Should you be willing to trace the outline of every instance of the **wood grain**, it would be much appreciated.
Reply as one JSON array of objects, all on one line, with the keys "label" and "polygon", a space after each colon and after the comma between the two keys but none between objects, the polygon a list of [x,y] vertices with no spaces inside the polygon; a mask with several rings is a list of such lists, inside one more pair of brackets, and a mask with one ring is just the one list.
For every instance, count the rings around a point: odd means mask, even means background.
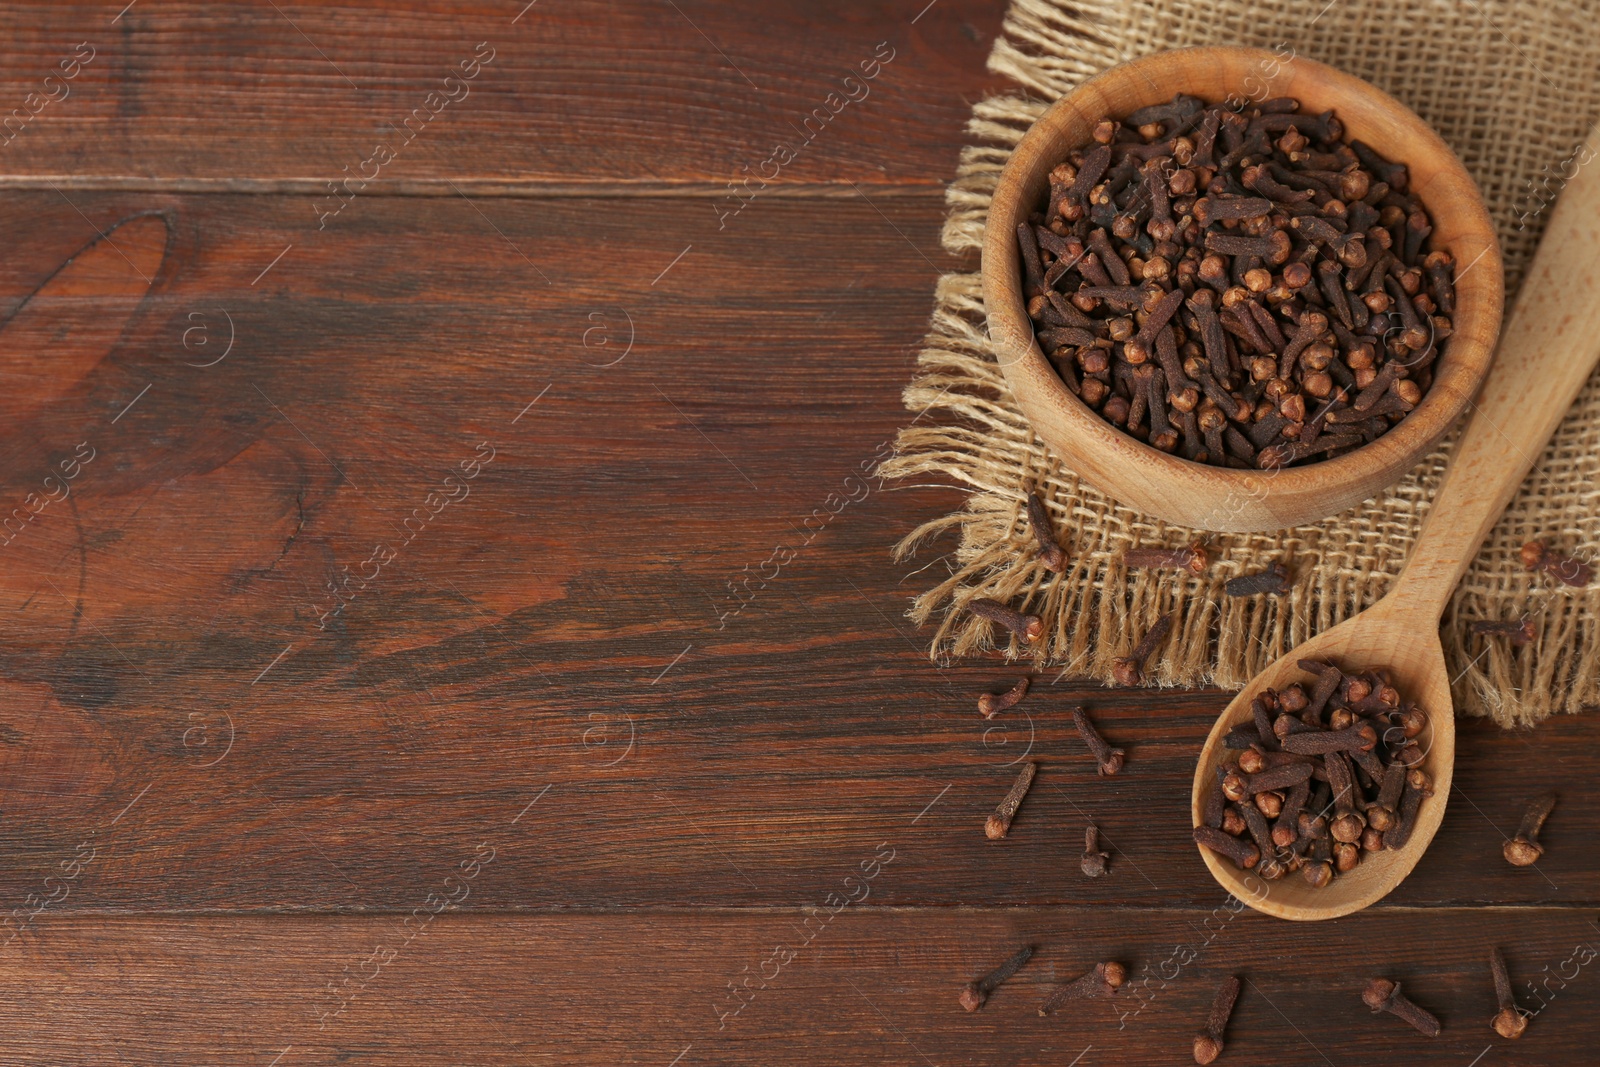
[{"label": "wood grain", "polygon": [[[823,899],[844,873],[818,872],[815,910],[731,916],[712,912],[418,919],[415,934],[396,916],[305,919],[194,916],[54,921],[0,976],[8,1062],[60,1063],[59,1048],[78,1048],[87,1061],[231,1064],[368,1062],[419,1064],[630,1063],[659,1064],[970,1063],[1184,1063],[1220,978],[1239,974],[1244,987],[1227,1032],[1226,1062],[1239,1064],[1419,1062],[1467,1064],[1480,1055],[1499,1063],[1584,1062],[1600,1031],[1591,1003],[1598,950],[1592,916],[1559,908],[1483,921],[1475,912],[1378,911],[1314,928],[1232,911],[1220,898],[1205,912],[1020,909],[898,911],[851,904],[830,917]],[[1123,961],[1133,976],[1121,995],[1042,1018],[1035,1011],[1055,983],[1074,978],[1103,958]],[[1390,1016],[1373,1016],[1359,1000],[1366,977],[1398,978],[1409,996],[1441,1017],[1444,1033],[1430,1041]],[[1503,1042],[1487,1026],[1495,1008],[1487,960],[1490,944],[1502,946],[1522,1005],[1538,1012],[1521,1041]],[[1036,956],[976,1014],[957,1006],[959,989],[1023,942],[1037,945]],[[895,879],[897,857],[866,888]],[[476,880],[504,878],[497,858]]]},{"label": "wood grain", "polygon": [[[645,270],[606,289],[610,262],[585,250],[636,233],[638,259],[665,265],[697,232],[679,213],[626,201],[496,202],[496,234],[466,201],[375,199],[319,241],[307,241],[251,285],[272,250],[299,234],[292,199],[176,197],[164,286],[129,326],[134,335],[39,414],[12,424],[13,441],[96,440],[106,455],[86,467],[68,512],[47,511],[8,551],[4,669],[15,684],[16,758],[34,784],[76,779],[71,795],[30,783],[7,799],[0,898],[21,907],[84,841],[101,852],[60,909],[266,908],[308,911],[404,906],[448,843],[506,825],[547,785],[551,791],[516,825],[545,851],[467,906],[794,905],[824,870],[892,834],[937,799],[918,825],[939,843],[883,892],[893,904],[1018,903],[1202,904],[1215,894],[1188,842],[1184,799],[1196,749],[1222,698],[1040,686],[1016,713],[993,725],[976,717],[976,694],[1013,673],[982,664],[936,669],[901,613],[912,582],[886,549],[912,522],[951,505],[948,491],[888,491],[861,475],[901,419],[892,404],[931,281],[920,251],[894,230],[916,232],[915,208],[847,204],[825,213],[777,201],[734,240],[684,258],[654,287]],[[1549,873],[1501,871],[1497,851],[1552,738],[1588,736],[1577,719],[1553,724],[1514,752],[1492,731],[1463,760],[1463,788],[1485,814],[1453,806],[1444,838],[1459,840],[1400,903],[1600,901],[1600,865],[1559,836],[1584,818],[1579,797],[1553,819]],[[1044,770],[1008,841],[989,845],[979,829],[1031,737]],[[1132,754],[1128,772],[1109,782],[1093,776],[1064,713],[1082,700]],[[413,511],[480,439],[497,449],[466,497],[419,528]],[[323,629],[315,612],[345,565],[358,572],[379,541],[400,554]],[[635,345],[621,362],[583,333],[597,324],[565,298],[574,289],[635,322]],[[1083,818],[1092,813],[1125,862],[1111,880],[1088,884],[1074,874]],[[30,193],[28,249],[73,248],[73,209]],[[182,342],[195,308],[219,331],[227,309],[236,329],[235,353],[209,369]],[[77,201],[90,220],[108,229],[125,209],[119,195]],[[732,289],[705,285],[747,260],[771,264]],[[506,240],[571,280],[544,287]],[[13,496],[41,475],[24,463],[6,483]],[[824,283],[805,264],[821,259],[841,268]],[[152,388],[118,423],[108,422],[149,382]]]},{"label": "wood grain", "polygon": [[[999,661],[932,665],[904,609],[956,545],[942,540],[900,565],[888,548],[913,526],[961,505],[959,489],[882,485],[865,476],[907,416],[900,406],[939,271],[940,197],[1003,5],[966,0],[911,5],[677,4],[759,86],[751,91],[670,5],[537,4],[483,74],[481,87],[331,219],[320,186],[380,122],[521,5],[228,7],[138,2],[132,9],[11,5],[0,84],[16,95],[101,24],[111,28],[95,61],[0,154],[0,179],[16,185],[0,214],[1,518],[89,441],[96,456],[0,556],[0,1058],[9,1063],[395,1063],[1072,1062],[1180,1062],[1219,974],[1247,974],[1228,1062],[1388,1062],[1424,1048],[1470,1063],[1490,1041],[1486,946],[1501,943],[1519,981],[1550,975],[1550,1005],[1505,1060],[1581,1064],[1594,1042],[1588,966],[1566,979],[1600,896],[1593,720],[1580,715],[1517,734],[1462,724],[1455,800],[1424,865],[1380,908],[1305,932],[1246,913],[1170,979],[1173,948],[1202,942],[1222,901],[1187,839],[1188,775],[1223,693],[1098,690],[1043,676],[1017,713],[983,724],[975,697],[1016,677]],[[897,55],[863,106],[850,105],[776,187],[723,226],[705,196],[865,45],[896,35]],[[1138,1016],[1043,1020],[1031,1013],[1047,982],[1111,955],[1150,975]],[[1396,976],[1447,1025],[1435,1046],[1358,1007],[1352,958]],[[1498,856],[1529,792],[1561,788],[1539,867],[1513,871]],[[1042,954],[977,1016],[959,1011],[955,993],[1025,938]],[[980,828],[1026,750],[1043,768],[1006,841],[987,843]],[[1122,776],[1098,779],[1065,717],[1081,701],[1130,757]],[[778,944],[797,950],[780,977],[719,1031],[730,982],[761,971]],[[1076,874],[1084,818],[1100,823],[1114,855],[1105,880]],[[887,846],[868,896],[814,929]]]},{"label": "wood grain", "polygon": [[[405,8],[372,0],[334,5],[278,3],[143,3],[123,4],[0,4],[0,19],[11,28],[0,83],[0,116],[20,108],[10,127],[0,127],[0,175],[31,185],[282,191],[328,196],[327,183],[372,174],[373,147],[389,143],[396,158],[378,167],[373,189],[455,196],[449,182],[474,191],[559,193],[596,182],[636,191],[681,189],[718,195],[750,174],[852,197],[848,183],[937,191],[952,174],[970,104],[999,82],[982,68],[1002,10],[993,0],[940,0],[919,18],[923,3],[861,5],[847,0],[781,0],[754,13],[730,0],[445,3]],[[777,142],[788,142],[797,155],[777,173],[761,167]],[[480,55],[477,75],[447,86],[444,79]]]}]

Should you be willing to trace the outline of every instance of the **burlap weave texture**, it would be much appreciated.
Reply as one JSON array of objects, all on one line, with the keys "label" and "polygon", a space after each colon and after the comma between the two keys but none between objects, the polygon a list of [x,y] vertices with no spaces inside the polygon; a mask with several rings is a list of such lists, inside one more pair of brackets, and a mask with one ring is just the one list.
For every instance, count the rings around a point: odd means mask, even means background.
[{"label": "burlap weave texture", "polygon": [[[952,273],[939,282],[932,325],[906,405],[927,415],[901,434],[885,477],[941,476],[971,490],[965,508],[913,531],[899,548],[909,554],[940,534],[955,534],[950,576],[915,599],[912,618],[935,622],[934,654],[969,654],[991,640],[990,628],[960,608],[973,597],[991,596],[1043,615],[1048,638],[1027,653],[1038,664],[1109,682],[1112,665],[1164,611],[1174,614],[1174,632],[1149,674],[1156,684],[1236,688],[1290,647],[1376,601],[1399,573],[1448,457],[1448,441],[1390,492],[1322,523],[1271,534],[1200,534],[1135,513],[1085,485],[1033,435],[1008,392],[986,337],[979,276]],[[1319,60],[1366,78],[1412,107],[1449,142],[1479,184],[1499,231],[1512,296],[1581,139],[1600,114],[1600,46],[1587,5],[1569,0],[1524,4],[1459,0],[1158,3],[1153,0],[1014,0],[988,64],[1021,85],[1020,93],[984,100],[975,107],[956,179],[948,191],[944,244],[954,253],[978,252],[991,191],[1012,147],[1049,102],[1112,64],[1160,49],[1203,44],[1251,45]],[[1535,537],[1587,558],[1600,543],[1600,385],[1592,377],[1466,575],[1444,619],[1442,634],[1459,710],[1514,725],[1600,703],[1599,589],[1570,589],[1522,569],[1517,549]],[[1180,544],[1204,538],[1218,561],[1204,579],[1124,570],[1119,559],[1132,544]],[[1028,489],[1039,491],[1062,533],[1072,566],[1059,576],[1037,564],[1021,502]],[[1295,588],[1285,597],[1227,598],[1222,583],[1277,559],[1291,566]],[[1468,631],[1473,619],[1534,620],[1536,640],[1521,649]]]}]

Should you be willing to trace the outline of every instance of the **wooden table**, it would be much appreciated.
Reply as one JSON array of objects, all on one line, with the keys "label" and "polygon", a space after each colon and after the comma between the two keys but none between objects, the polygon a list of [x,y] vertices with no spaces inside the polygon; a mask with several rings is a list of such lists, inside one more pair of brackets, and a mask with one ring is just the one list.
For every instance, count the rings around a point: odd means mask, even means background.
[{"label": "wooden table", "polygon": [[[953,545],[896,565],[888,549],[914,525],[959,505],[960,492],[866,478],[892,439],[944,256],[936,238],[971,103],[1004,85],[983,68],[1003,11],[997,0],[518,2],[429,6],[115,2],[5,4],[0,292],[5,494],[0,902],[10,915],[0,966],[0,1062],[7,1064],[954,1064],[1181,1063],[1221,975],[1245,977],[1224,1063],[1592,1063],[1600,856],[1579,843],[1599,810],[1593,717],[1552,720],[1534,735],[1464,723],[1455,797],[1428,859],[1383,905],[1338,922],[1301,927],[1233,910],[1188,842],[1191,762],[1224,694],[1105,690],[1044,677],[1019,711],[985,724],[974,698],[1017,674],[997,661],[934,665],[904,611]],[[1106,958],[1134,973],[1125,995],[1044,1020],[1034,1010],[1049,986]],[[1563,792],[1538,868],[1511,870],[1498,855],[1526,797],[1553,784]],[[1394,976],[1446,1026],[1434,1043],[1365,1010],[1357,992],[1373,974]],[[1501,944],[1535,1019],[1519,1044],[1494,1039],[1486,953]],[[1099,780],[1066,719],[1083,702],[1130,757],[1123,775]],[[1025,756],[1043,767],[1007,841],[986,842],[981,824]],[[975,1015],[957,1007],[958,989],[1026,941],[1038,956]],[[1089,882],[1077,864],[1089,818],[1112,848],[1111,875]]]}]

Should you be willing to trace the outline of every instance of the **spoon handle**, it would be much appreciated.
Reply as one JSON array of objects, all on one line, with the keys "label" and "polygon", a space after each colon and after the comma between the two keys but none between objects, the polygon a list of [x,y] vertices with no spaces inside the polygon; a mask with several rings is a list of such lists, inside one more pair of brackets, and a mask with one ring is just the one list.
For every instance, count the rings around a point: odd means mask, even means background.
[{"label": "spoon handle", "polygon": [[1386,601],[1440,617],[1458,582],[1588,378],[1600,354],[1600,136],[1600,126],[1590,133],[1577,159],[1584,161],[1560,195],[1502,334],[1490,372],[1473,406],[1408,562]]}]

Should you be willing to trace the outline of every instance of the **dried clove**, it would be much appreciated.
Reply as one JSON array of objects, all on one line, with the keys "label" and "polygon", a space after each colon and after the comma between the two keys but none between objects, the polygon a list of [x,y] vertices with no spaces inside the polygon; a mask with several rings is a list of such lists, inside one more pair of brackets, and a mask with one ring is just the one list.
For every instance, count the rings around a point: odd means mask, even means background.
[{"label": "dried clove", "polygon": [[1226,595],[1236,597],[1260,595],[1284,595],[1291,589],[1289,572],[1282,563],[1275,562],[1263,571],[1230,579],[1225,584]]},{"label": "dried clove", "polygon": [[[1355,787],[1348,763],[1342,753],[1335,752],[1324,755],[1324,763],[1335,806],[1335,817],[1328,825],[1330,834],[1335,841],[1344,844],[1354,844],[1359,841],[1366,828],[1365,816],[1355,808]],[[1357,856],[1349,863],[1352,867],[1360,860]]]},{"label": "dried clove", "polygon": [[1025,945],[988,974],[964,987],[959,998],[962,1007],[969,1012],[974,1011],[983,1006],[989,996],[996,988],[1015,974],[1031,957],[1034,951],[1033,946]]},{"label": "dried clove", "polygon": [[1038,1009],[1039,1016],[1049,1016],[1067,1002],[1082,999],[1097,999],[1111,996],[1126,982],[1126,967],[1117,961],[1106,961],[1098,964],[1093,969],[1074,981],[1058,987]]},{"label": "dried clove", "polygon": [[1240,989],[1240,980],[1236,977],[1228,977],[1218,987],[1205,1028],[1195,1035],[1193,1049],[1196,1064],[1210,1064],[1220,1056],[1224,1048],[1224,1032],[1233,1009]]},{"label": "dried clove", "polygon": [[984,693],[979,697],[978,710],[987,719],[1018,704],[1029,690],[1029,678],[1025,675],[1020,677],[1011,689],[1001,694]]},{"label": "dried clove", "polygon": [[1527,617],[1518,622],[1505,622],[1481,620],[1472,622],[1469,627],[1470,632],[1487,636],[1503,636],[1513,645],[1519,647],[1525,646],[1533,641],[1536,635],[1532,619]]},{"label": "dried clove", "polygon": [[1029,789],[1037,771],[1038,764],[1030,761],[1024,764],[1011,789],[987,820],[985,826],[986,837],[992,840],[996,840],[1005,838],[1014,817]]},{"label": "dried clove", "polygon": [[1324,836],[1311,837],[1310,846],[1306,852],[1304,864],[1301,868],[1302,878],[1313,888],[1323,888],[1333,881],[1332,844],[1330,839]]},{"label": "dried clove", "polygon": [[1271,835],[1274,846],[1281,849],[1288,848],[1296,843],[1300,837],[1298,830],[1299,818],[1310,795],[1310,780],[1307,779],[1292,788],[1287,795],[1272,828]]},{"label": "dried clove", "polygon": [[1030,493],[1027,498],[1027,512],[1031,528],[1040,548],[1040,560],[1047,569],[1059,573],[1065,569],[1065,553],[1057,540],[1044,504],[1036,493]]},{"label": "dried clove", "polygon": [[1071,715],[1078,732],[1090,750],[1098,765],[1099,775],[1110,776],[1117,774],[1123,766],[1125,753],[1120,749],[1112,748],[1097,731],[1080,707],[1072,710]]},{"label": "dried clove", "polygon": [[1496,1033],[1507,1039],[1518,1039],[1525,1030],[1529,1019],[1517,1008],[1503,955],[1497,946],[1490,950],[1491,973],[1496,995],[1498,1011],[1490,1024]]},{"label": "dried clove", "polygon": [[1193,831],[1194,840],[1199,844],[1231,860],[1242,869],[1249,869],[1255,867],[1261,858],[1261,852],[1258,846],[1227,833],[1225,824],[1223,829],[1217,829],[1206,826],[1195,827]]},{"label": "dried clove", "polygon": [[1543,848],[1538,839],[1538,835],[1558,799],[1558,795],[1552,792],[1539,797],[1530,804],[1525,813],[1515,836],[1503,846],[1505,860],[1515,866],[1531,866],[1542,857]]},{"label": "dried clove", "polygon": [[1311,778],[1315,770],[1311,763],[1299,760],[1283,762],[1251,775],[1230,774],[1224,779],[1223,791],[1231,800],[1239,801],[1259,793],[1290,788]]},{"label": "dried clove", "polygon": [[1185,569],[1196,575],[1203,574],[1208,564],[1208,554],[1202,545],[1196,543],[1187,547],[1174,549],[1148,548],[1135,548],[1127,550],[1124,556],[1124,566],[1131,568]]},{"label": "dried clove", "polygon": [[1315,755],[1359,749],[1370,750],[1376,745],[1378,738],[1377,732],[1370,724],[1360,723],[1344,730],[1310,731],[1294,734],[1282,740],[1284,750],[1294,753]]},{"label": "dried clove", "polygon": [[1155,650],[1171,631],[1172,617],[1170,612],[1159,617],[1138,643],[1130,656],[1116,659],[1113,664],[1113,675],[1117,684],[1130,687],[1140,685],[1143,680],[1145,667]]},{"label": "dried clove", "polygon": [[1107,874],[1109,854],[1099,848],[1098,827],[1091,823],[1085,829],[1085,849],[1081,861],[1081,869],[1085,875],[1092,878]]},{"label": "dried clove", "polygon": [[1239,726],[1230,731],[1223,739],[1224,747],[1231,750],[1247,750],[1260,744],[1260,736],[1254,727],[1248,726]]},{"label": "dried clove", "polygon": [[1542,570],[1563,584],[1572,587],[1586,587],[1592,582],[1593,570],[1589,565],[1576,558],[1550,549],[1541,541],[1529,541],[1522,547],[1520,555],[1525,568],[1531,571]]},{"label": "dried clove", "polygon": [[975,598],[966,605],[970,612],[998,624],[1026,642],[1035,642],[1042,638],[1044,631],[1043,621],[1039,616],[1019,612],[991,598]]},{"label": "dried clove", "polygon": [[1362,996],[1364,1003],[1375,1012],[1388,1012],[1407,1022],[1426,1036],[1437,1037],[1441,1029],[1438,1019],[1403,996],[1399,983],[1383,978],[1373,978],[1367,985]]},{"label": "dried clove", "polygon": [[1422,801],[1429,794],[1416,786],[1408,777],[1404,787],[1400,804],[1393,828],[1385,832],[1385,849],[1396,850],[1404,848],[1416,826],[1416,818]]}]

